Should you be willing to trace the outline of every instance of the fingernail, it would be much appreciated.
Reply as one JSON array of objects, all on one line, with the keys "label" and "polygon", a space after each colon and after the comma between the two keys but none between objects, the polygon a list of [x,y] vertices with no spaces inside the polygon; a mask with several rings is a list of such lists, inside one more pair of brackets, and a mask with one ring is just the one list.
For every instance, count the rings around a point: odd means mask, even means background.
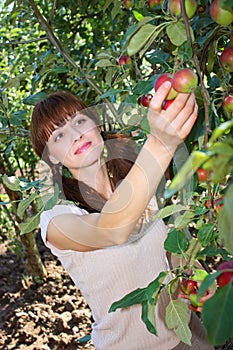
[{"label": "fingernail", "polygon": [[166,89],[167,88],[171,86],[171,82],[170,81],[166,81],[163,85]]}]

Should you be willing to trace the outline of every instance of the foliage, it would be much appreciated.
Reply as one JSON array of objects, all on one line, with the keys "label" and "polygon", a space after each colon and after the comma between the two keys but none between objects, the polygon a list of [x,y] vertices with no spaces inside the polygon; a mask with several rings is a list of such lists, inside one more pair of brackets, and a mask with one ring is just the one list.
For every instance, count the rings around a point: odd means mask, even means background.
[{"label": "foliage", "polygon": [[[167,72],[173,73],[184,66],[195,70],[199,78],[199,85],[195,92],[199,107],[199,117],[184,145],[191,155],[187,162],[181,159],[181,170],[175,159],[169,166],[170,178],[160,192],[163,206],[154,219],[162,218],[168,222],[171,229],[165,242],[165,250],[185,261],[172,271],[172,280],[165,285],[162,280],[163,272],[143,290],[134,291],[112,306],[110,311],[136,303],[142,304],[142,318],[150,332],[156,334],[156,323],[153,319],[154,310],[161,291],[166,288],[170,296],[170,303],[167,309],[166,320],[168,327],[173,328],[185,343],[190,344],[191,335],[188,331],[188,307],[180,300],[173,300],[172,296],[176,286],[189,268],[197,275],[194,264],[198,259],[207,268],[208,259],[213,258],[224,260],[232,259],[233,252],[232,183],[233,140],[232,135],[232,112],[226,112],[221,105],[224,97],[232,92],[232,74],[224,70],[219,59],[225,47],[230,46],[231,25],[217,25],[209,15],[210,0],[200,0],[194,17],[188,21],[183,8],[181,17],[170,16],[166,0],[150,9],[145,1],[135,0],[128,10],[121,1],[73,1],[59,0],[55,2],[26,0],[14,1],[6,0],[1,9],[0,96],[0,151],[1,181],[4,189],[1,193],[1,203],[7,210],[1,210],[4,233],[9,224],[23,234],[36,230],[40,213],[54,205],[58,199],[58,191],[55,187],[54,194],[43,192],[46,184],[38,180],[38,160],[31,148],[29,137],[30,114],[33,105],[48,93],[62,89],[71,91],[90,105],[105,101],[112,113],[111,118],[102,121],[123,131],[138,131],[138,142],[144,142],[148,128],[145,108],[137,104],[138,98],[145,94],[152,93],[155,80],[160,73]],[[205,303],[201,317],[207,330],[210,343],[217,345],[222,343],[232,336],[232,330],[225,327],[227,315],[232,314],[232,285],[219,289],[215,284],[216,272],[208,270],[208,276],[199,278],[200,286],[199,290],[203,293],[210,287],[215,289],[215,295]],[[135,106],[137,113],[125,121],[117,119],[126,105]],[[196,171],[199,166],[207,170],[206,182],[198,182]],[[129,63],[120,66],[118,58],[122,55],[128,55],[131,59]],[[232,10],[230,0],[223,0],[224,4]],[[212,314],[221,308],[221,315]]]}]

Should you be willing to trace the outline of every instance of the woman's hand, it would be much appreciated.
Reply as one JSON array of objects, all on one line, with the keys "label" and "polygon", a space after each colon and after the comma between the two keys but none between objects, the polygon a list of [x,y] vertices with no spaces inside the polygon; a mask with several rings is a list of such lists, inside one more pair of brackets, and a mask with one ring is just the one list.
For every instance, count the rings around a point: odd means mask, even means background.
[{"label": "woman's hand", "polygon": [[176,97],[173,103],[169,106],[167,110],[162,110],[162,105],[171,88],[171,82],[165,82],[158,90],[150,102],[150,105],[148,115],[148,120],[150,127],[150,134],[152,135],[165,146],[170,150],[174,151],[177,147],[187,136],[191,130],[197,118],[198,107],[193,93],[189,94],[185,93],[186,94],[181,93]]}]

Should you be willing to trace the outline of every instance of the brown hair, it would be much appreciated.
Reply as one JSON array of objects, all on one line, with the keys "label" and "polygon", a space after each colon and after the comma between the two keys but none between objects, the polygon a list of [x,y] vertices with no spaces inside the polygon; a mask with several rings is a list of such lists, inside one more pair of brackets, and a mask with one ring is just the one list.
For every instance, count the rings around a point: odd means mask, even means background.
[{"label": "brown hair", "polygon": [[[49,160],[46,143],[56,126],[63,125],[69,117],[80,111],[90,117],[99,127],[100,121],[97,114],[90,111],[84,103],[75,96],[67,92],[57,92],[51,94],[43,100],[37,103],[33,110],[31,124],[31,139],[33,147],[38,156],[46,162],[52,170],[54,183],[58,183],[60,189],[64,194],[66,199],[70,200],[76,203],[81,207],[91,212],[101,211],[106,200],[96,191],[82,182],[61,173],[61,166],[55,165]],[[107,149],[107,160],[106,164],[108,171],[111,176],[113,190],[121,180],[125,178],[132,166],[136,158],[136,152],[129,136],[115,133],[111,133],[101,132],[104,141]]]}]

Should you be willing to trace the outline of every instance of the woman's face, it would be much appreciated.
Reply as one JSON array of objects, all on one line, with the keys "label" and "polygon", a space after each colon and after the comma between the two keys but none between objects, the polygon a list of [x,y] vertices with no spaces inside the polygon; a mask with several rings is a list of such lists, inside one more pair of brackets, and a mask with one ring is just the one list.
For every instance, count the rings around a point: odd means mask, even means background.
[{"label": "woman's face", "polygon": [[103,149],[104,143],[98,127],[92,119],[81,113],[77,113],[66,121],[64,125],[56,127],[49,138],[47,142],[49,157],[53,164],[61,163],[69,169],[72,173],[76,170],[93,165],[101,157]]}]

